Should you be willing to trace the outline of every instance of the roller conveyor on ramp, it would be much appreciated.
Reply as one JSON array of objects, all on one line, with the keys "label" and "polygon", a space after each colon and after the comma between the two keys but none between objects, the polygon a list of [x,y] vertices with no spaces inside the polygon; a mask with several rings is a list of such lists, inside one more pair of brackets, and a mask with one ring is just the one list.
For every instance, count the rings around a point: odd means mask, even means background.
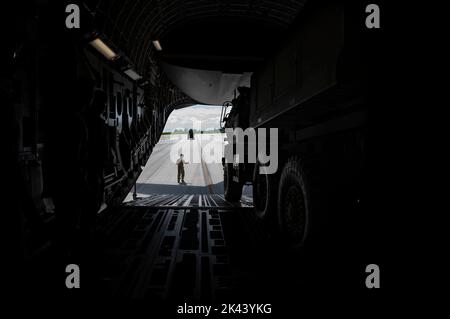
[{"label": "roller conveyor on ramp", "polygon": [[219,194],[205,195],[153,195],[123,204],[110,210],[101,218],[99,231],[105,242],[103,259],[105,264],[101,268],[106,270],[102,277],[102,289],[113,296],[167,300],[222,300],[233,295],[240,284],[239,279],[242,275],[243,269],[233,262],[233,247],[244,247],[257,238],[263,236],[261,232],[253,221],[251,199],[245,196],[240,203],[229,203]]},{"label": "roller conveyor on ramp", "polygon": [[188,208],[192,207],[201,208],[220,208],[224,209],[239,208],[252,208],[253,206],[252,199],[244,195],[239,203],[233,203],[226,201],[223,195],[219,194],[200,194],[192,195],[188,194],[184,195],[166,194],[160,195],[156,193],[145,198],[140,198],[130,202],[123,204],[128,207],[179,207]]}]

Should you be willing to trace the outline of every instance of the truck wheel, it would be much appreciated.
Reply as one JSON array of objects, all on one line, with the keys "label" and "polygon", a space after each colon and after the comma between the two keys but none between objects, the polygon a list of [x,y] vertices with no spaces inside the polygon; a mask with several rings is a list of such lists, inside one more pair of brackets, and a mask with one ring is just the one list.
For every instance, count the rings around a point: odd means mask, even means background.
[{"label": "truck wheel", "polygon": [[233,164],[225,164],[224,169],[224,195],[226,200],[232,202],[236,202],[240,201],[242,194],[242,184],[241,184],[237,182],[233,181]]},{"label": "truck wheel", "polygon": [[259,162],[257,162],[254,169],[253,176],[253,200],[255,215],[257,218],[265,223],[269,220],[271,211],[272,213],[276,205],[276,183],[273,179],[272,175],[268,174],[260,174],[260,168],[265,169],[263,165],[262,167]]},{"label": "truck wheel", "polygon": [[278,222],[281,236],[288,246],[295,249],[300,248],[303,244],[308,234],[310,226],[310,199],[309,192],[306,181],[306,177],[301,165],[301,161],[297,156],[289,158],[282,171],[278,191]]}]

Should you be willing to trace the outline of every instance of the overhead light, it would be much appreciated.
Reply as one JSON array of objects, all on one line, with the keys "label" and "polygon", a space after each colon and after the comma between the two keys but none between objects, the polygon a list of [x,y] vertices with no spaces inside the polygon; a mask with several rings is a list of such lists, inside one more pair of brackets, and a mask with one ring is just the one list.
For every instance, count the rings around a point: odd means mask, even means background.
[{"label": "overhead light", "polygon": [[90,43],[93,47],[103,55],[109,60],[115,60],[118,56],[115,52],[104,43],[100,38],[97,38],[90,42]]},{"label": "overhead light", "polygon": [[162,51],[162,48],[160,43],[159,40],[155,40],[154,39],[153,44],[157,51]]},{"label": "overhead light", "polygon": [[142,76],[141,76],[135,71],[131,68],[130,68],[126,70],[125,69],[124,73],[134,80],[138,80],[142,78]]}]

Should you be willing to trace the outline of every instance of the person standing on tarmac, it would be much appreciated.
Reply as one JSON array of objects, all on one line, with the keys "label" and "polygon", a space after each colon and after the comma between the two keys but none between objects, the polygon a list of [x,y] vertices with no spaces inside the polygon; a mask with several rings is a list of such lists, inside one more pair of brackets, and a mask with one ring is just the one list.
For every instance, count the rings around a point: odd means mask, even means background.
[{"label": "person standing on tarmac", "polygon": [[[184,180],[185,172],[184,168],[184,164],[189,164],[182,158],[184,157],[183,154],[180,154],[180,158],[176,161],[176,166],[177,164],[178,170],[177,179],[179,184],[186,184],[186,182]],[[180,181],[181,179],[181,183]]]}]

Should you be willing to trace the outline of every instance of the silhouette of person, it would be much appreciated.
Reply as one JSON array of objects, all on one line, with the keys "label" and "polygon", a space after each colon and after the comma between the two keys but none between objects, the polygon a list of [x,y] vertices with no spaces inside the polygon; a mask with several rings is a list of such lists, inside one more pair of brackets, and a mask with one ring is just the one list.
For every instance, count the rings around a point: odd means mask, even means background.
[{"label": "silhouette of person", "polygon": [[[185,184],[186,184],[184,180],[185,172],[184,168],[184,164],[189,164],[183,159],[184,155],[182,154],[180,154],[180,158],[176,161],[176,164],[178,168],[178,172],[177,177],[178,183]],[[181,179],[181,183],[180,181]]]}]

